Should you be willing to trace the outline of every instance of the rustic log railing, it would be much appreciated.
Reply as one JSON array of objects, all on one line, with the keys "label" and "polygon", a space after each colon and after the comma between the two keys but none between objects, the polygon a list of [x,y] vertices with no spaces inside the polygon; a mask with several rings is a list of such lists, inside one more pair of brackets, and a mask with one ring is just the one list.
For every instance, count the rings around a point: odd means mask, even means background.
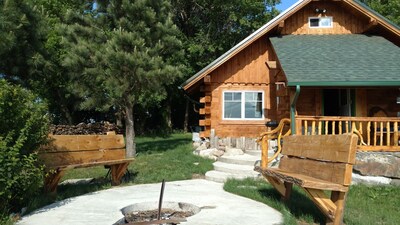
[{"label": "rustic log railing", "polygon": [[[257,140],[257,142],[261,143],[262,154],[261,157],[261,168],[265,169],[268,165],[273,160],[280,154],[281,150],[281,139],[282,137],[290,135],[291,133],[290,127],[287,126],[290,125],[290,119],[286,118],[281,120],[278,126],[274,129],[270,131],[264,132],[261,134]],[[271,158],[268,158],[268,141],[276,138],[277,142],[277,148],[274,154]],[[286,127],[290,128],[285,130],[285,126]]]},{"label": "rustic log railing", "polygon": [[361,151],[400,151],[399,141],[400,129],[400,118],[394,117],[339,117],[317,116],[296,116],[296,135],[321,135],[330,134],[334,135],[352,132],[357,133],[361,139],[358,145],[357,149]]}]

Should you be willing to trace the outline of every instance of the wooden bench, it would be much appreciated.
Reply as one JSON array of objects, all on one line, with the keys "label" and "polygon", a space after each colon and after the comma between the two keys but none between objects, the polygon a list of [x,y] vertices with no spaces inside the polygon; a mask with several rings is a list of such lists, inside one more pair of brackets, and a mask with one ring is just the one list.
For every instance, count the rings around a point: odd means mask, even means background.
[{"label": "wooden bench", "polygon": [[[268,180],[271,185],[275,187],[285,200],[289,199],[293,184],[297,185],[303,188],[317,206],[327,216],[327,224],[342,224],[346,197],[351,183],[353,165],[355,164],[356,148],[358,139],[357,135],[345,134],[347,135],[322,135],[300,136],[289,136],[284,139],[282,152],[283,156],[281,160],[278,168],[267,168],[255,167],[255,170],[259,172]],[[325,191],[332,191],[329,198],[325,193]]]},{"label": "wooden bench", "polygon": [[59,182],[66,170],[70,169],[90,167],[104,165],[110,167],[112,185],[120,185],[122,177],[126,172],[129,164],[135,158],[126,158],[125,148],[125,144],[123,135],[117,135],[113,132],[110,132],[106,135],[51,135],[50,138],[52,139],[51,143],[43,147],[39,152],[39,158],[44,164],[48,173],[45,179],[45,191],[50,192],[55,192]]}]

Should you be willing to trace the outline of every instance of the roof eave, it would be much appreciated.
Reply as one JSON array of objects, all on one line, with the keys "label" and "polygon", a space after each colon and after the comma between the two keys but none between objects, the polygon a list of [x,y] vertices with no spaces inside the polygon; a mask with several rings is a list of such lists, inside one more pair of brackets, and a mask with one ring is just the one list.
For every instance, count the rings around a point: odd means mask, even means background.
[{"label": "roof eave", "polygon": [[395,86],[400,86],[400,81],[303,81],[295,82],[297,81],[291,82],[289,81],[287,85],[292,87],[293,85],[294,87],[298,85],[304,87],[379,87],[386,86],[384,87],[392,86],[397,87]]}]

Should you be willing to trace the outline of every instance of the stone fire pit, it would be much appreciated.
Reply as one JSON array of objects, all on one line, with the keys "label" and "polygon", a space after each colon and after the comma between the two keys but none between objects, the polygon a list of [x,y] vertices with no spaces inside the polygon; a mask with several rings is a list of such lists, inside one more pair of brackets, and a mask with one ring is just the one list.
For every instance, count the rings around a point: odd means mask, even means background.
[{"label": "stone fire pit", "polygon": [[[158,209],[158,202],[144,202],[130,205],[121,209],[121,213],[125,216],[113,225],[120,225],[128,223],[146,222],[151,221],[157,220]],[[186,217],[189,217],[198,213],[201,211],[200,207],[196,206],[192,204],[181,202],[164,202],[163,207],[161,211],[161,218],[159,219],[169,221],[167,220],[184,222]],[[177,224],[175,221],[170,223],[163,223],[166,224]]]}]

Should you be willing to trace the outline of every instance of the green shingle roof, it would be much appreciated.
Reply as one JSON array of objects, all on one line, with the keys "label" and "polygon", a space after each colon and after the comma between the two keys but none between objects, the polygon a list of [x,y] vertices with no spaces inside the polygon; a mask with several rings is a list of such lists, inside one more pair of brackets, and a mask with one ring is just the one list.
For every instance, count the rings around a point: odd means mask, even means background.
[{"label": "green shingle roof", "polygon": [[302,86],[400,86],[400,48],[384,38],[379,36],[356,35],[350,34],[348,35],[290,35],[279,37],[270,37],[271,41],[282,68],[287,78],[289,86],[301,85]]}]

